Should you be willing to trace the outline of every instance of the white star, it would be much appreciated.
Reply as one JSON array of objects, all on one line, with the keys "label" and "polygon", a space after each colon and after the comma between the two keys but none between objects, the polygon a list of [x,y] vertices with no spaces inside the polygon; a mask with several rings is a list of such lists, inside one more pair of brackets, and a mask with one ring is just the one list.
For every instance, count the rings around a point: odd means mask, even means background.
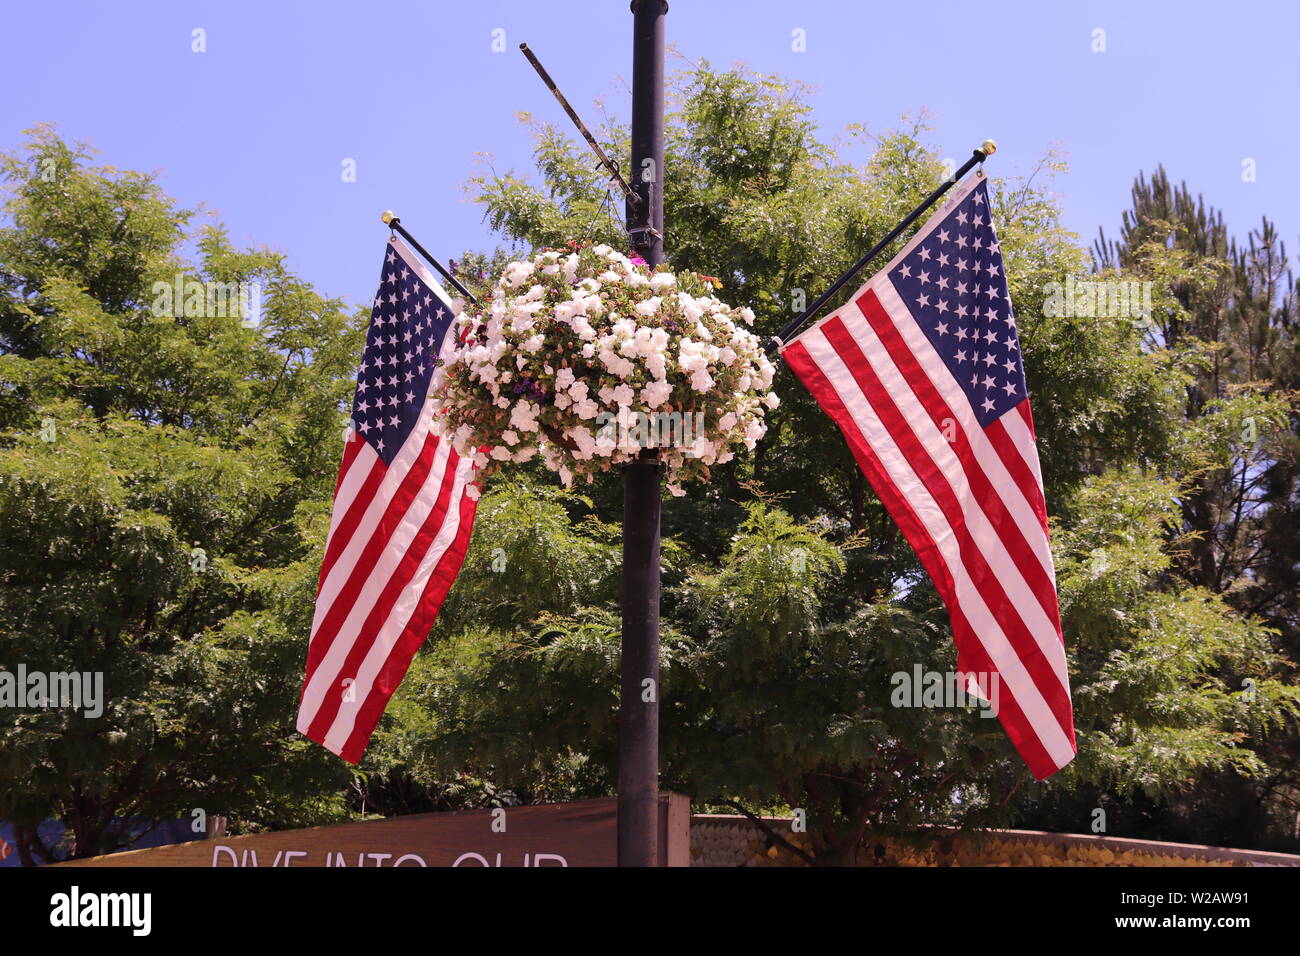
[{"label": "white star", "polygon": [[911,278],[911,270],[909,265],[903,264],[900,268],[900,276],[904,278]]},{"label": "white star", "polygon": [[928,295],[922,294],[915,300],[919,306],[924,307],[929,306]]},{"label": "white star", "polygon": [[938,234],[939,238],[941,242],[946,242],[950,241],[949,237],[949,233],[945,230],[941,230]]},{"label": "white star", "polygon": [[931,255],[929,250],[923,246],[919,250],[919,254],[921,259],[925,261],[929,260]]},{"label": "white star", "polygon": [[945,312],[949,309],[948,303],[944,300],[939,300],[937,304],[937,309],[941,314]]},{"label": "white star", "polygon": [[1007,395],[1012,395],[1016,394],[1017,390],[1016,386],[1012,382],[1008,381],[1009,382],[1002,387]]},{"label": "white star", "polygon": [[940,322],[936,327],[936,331],[940,336],[944,335],[949,334],[948,324]]},{"label": "white star", "polygon": [[993,402],[986,398],[982,405],[983,408],[986,412],[991,410],[995,407]]}]

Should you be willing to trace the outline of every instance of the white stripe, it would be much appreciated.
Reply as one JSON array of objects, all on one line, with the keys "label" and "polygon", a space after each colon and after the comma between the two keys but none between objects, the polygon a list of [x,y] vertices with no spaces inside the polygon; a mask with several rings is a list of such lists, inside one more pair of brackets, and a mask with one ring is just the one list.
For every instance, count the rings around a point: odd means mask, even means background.
[{"label": "white stripe", "polygon": [[[867,320],[852,302],[840,310],[845,327],[878,377],[914,436],[940,470],[966,521],[967,531],[1047,661],[1064,686],[1067,682],[1064,648],[1055,624],[1023,576],[1019,567],[985,513],[952,446],[920,403]],[[1028,521],[1030,534],[1039,529],[1036,518],[1016,489]]]},{"label": "white stripe", "polygon": [[1036,449],[1036,443],[1034,437],[1025,421],[1018,411],[1014,414],[1006,414],[1000,419],[1013,443],[1033,475],[1041,491],[1043,485],[1039,460]]},{"label": "white stripe", "polygon": [[[472,459],[461,459],[456,469],[447,513],[441,526],[422,559],[414,576],[401,593],[358,669],[352,689],[356,692],[353,699],[342,703],[323,743],[331,752],[340,753],[353,730],[359,712],[369,696],[379,673],[419,605],[432,572],[456,538],[460,524],[460,510],[464,497],[464,490],[472,469]],[[449,448],[450,442],[442,445]]]},{"label": "white stripe", "polygon": [[362,626],[424,522],[435,506],[451,447],[449,442],[438,442],[432,466],[423,486],[413,498],[378,558],[367,574],[364,585],[349,610],[328,650],[313,674],[304,693],[299,720],[301,724],[306,713],[314,715],[327,693],[343,693],[338,684],[344,663],[356,642]]},{"label": "white stripe", "polygon": [[1042,745],[1057,766],[1063,766],[1073,758],[1074,750],[1053,713],[968,575],[957,548],[957,542],[940,509],[909,465],[870,406],[857,383],[823,334],[819,331],[799,337],[806,349],[836,391],[855,424],[927,531],[952,577],[958,603]]},{"label": "white stripe", "polygon": [[328,553],[339,524],[357,495],[379,456],[372,446],[359,435],[354,435],[349,441],[360,441],[361,445],[338,486],[338,490],[334,498],[330,525],[326,541],[326,553]]},{"label": "white stripe", "polygon": [[[387,469],[374,495],[344,548],[339,554],[320,588],[315,608],[311,631],[312,639],[348,579],[375,529],[384,517],[397,491],[422,452],[433,418],[431,405],[426,402],[422,407],[420,416],[402,448]],[[340,512],[339,499],[335,499],[335,513]]]},{"label": "white stripe", "polygon": [[[862,291],[872,289],[908,348],[951,412],[968,440],[975,461],[995,489],[1050,578],[1055,581],[1051,552],[1039,518],[979,423],[964,391],[921,330],[887,277],[877,275]],[[1002,417],[1003,423],[1010,424],[1012,419],[1019,423],[1036,465],[1037,458],[1018,411],[1012,410]],[[1011,438],[1022,458],[1027,457],[1015,432],[1011,432]],[[874,333],[864,316],[868,332]],[[1041,494],[1041,478],[1036,477]]]}]

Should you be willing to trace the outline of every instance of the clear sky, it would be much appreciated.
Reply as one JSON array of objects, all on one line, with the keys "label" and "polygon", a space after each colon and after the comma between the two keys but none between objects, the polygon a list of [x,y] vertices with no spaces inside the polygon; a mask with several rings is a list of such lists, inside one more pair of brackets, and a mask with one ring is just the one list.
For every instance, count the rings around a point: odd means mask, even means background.
[{"label": "clear sky", "polygon": [[[109,165],[160,171],[162,186],[183,204],[217,210],[237,242],[263,244],[287,253],[291,266],[323,291],[359,302],[372,298],[386,233],[377,216],[390,207],[431,251],[442,258],[496,243],[461,187],[485,152],[499,169],[528,167],[529,137],[515,120],[521,109],[567,125],[564,115],[516,48],[527,41],[589,123],[598,124],[597,97],[613,115],[627,117],[632,20],[626,0],[423,2],[176,2],[2,1],[8,94],[0,104],[0,148],[12,149],[35,121],[53,121],[67,138],[90,141]],[[1252,2],[853,2],[849,0],[671,0],[667,40],[685,57],[785,74],[814,86],[815,119],[829,137],[855,121],[877,132],[922,107],[934,114],[933,142],[944,155],[963,159],[987,136],[1000,144],[990,172],[1027,171],[1050,144],[1062,145],[1072,168],[1059,182],[1068,224],[1090,242],[1100,224],[1113,234],[1135,173],[1160,163],[1226,213],[1230,230],[1241,237],[1267,212],[1295,251],[1300,248],[1300,195],[1294,176],[1300,132],[1294,109],[1300,66],[1295,50],[1300,6],[1288,0]],[[203,29],[207,52],[192,52],[194,29]],[[343,163],[355,160],[356,182],[344,182]],[[1242,181],[1245,160],[1254,160],[1255,182]],[[795,30],[802,30],[806,51],[796,53]]]}]

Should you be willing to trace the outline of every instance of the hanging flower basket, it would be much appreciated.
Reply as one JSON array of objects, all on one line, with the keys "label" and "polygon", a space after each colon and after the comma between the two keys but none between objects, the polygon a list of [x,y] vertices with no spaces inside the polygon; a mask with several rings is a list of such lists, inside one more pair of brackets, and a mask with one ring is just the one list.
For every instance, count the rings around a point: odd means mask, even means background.
[{"label": "hanging flower basket", "polygon": [[568,485],[637,458],[642,448],[658,447],[671,493],[681,495],[685,481],[709,479],[711,467],[731,460],[740,446],[752,449],[765,432],[764,411],[779,404],[770,388],[775,370],[752,331],[753,311],[733,308],[713,296],[718,280],[694,273],[651,272],[646,265],[606,246],[582,247],[574,243],[569,251],[545,250],[531,260],[509,262],[495,286],[492,303],[458,314],[452,329],[461,345],[436,369],[431,391],[437,427],[462,456],[473,456],[487,478],[507,461],[522,462],[538,456]]}]

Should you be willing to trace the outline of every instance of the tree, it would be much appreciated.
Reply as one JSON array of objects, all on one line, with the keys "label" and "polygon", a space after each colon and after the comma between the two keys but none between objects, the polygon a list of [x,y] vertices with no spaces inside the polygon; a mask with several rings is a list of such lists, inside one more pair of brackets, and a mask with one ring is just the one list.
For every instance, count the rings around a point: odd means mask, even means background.
[{"label": "tree", "polygon": [[[1180,437],[1168,473],[1179,482],[1179,522],[1169,531],[1184,543],[1172,574],[1213,594],[1242,615],[1261,620],[1277,631],[1281,673],[1293,675],[1300,658],[1300,620],[1297,616],[1300,556],[1294,531],[1300,511],[1300,398],[1297,356],[1297,301],[1285,246],[1268,218],[1240,244],[1230,234],[1222,215],[1182,183],[1175,187],[1162,166],[1149,177],[1140,174],[1132,188],[1132,209],[1124,213],[1119,240],[1109,241],[1103,232],[1094,246],[1094,259],[1104,273],[1148,280],[1169,291],[1165,308],[1157,310],[1147,330],[1146,347],[1153,354],[1176,355],[1187,376],[1173,419]],[[1269,768],[1245,783],[1219,773],[1207,775],[1169,808],[1169,816],[1156,824],[1180,839],[1193,832],[1217,794],[1229,789],[1237,795],[1232,812],[1221,814],[1223,826],[1247,839],[1281,848],[1299,847],[1293,823],[1300,810],[1300,742],[1294,726],[1269,740],[1264,750]]]},{"label": "tree", "polygon": [[[218,225],[198,229],[198,263],[185,262],[178,251],[196,214],[176,207],[150,176],[89,165],[90,154],[43,127],[33,130],[24,151],[4,157],[10,226],[0,232],[0,659],[8,670],[102,674],[105,699],[100,717],[58,706],[4,709],[0,733],[0,818],[15,822],[24,862],[101,853],[128,842],[127,826],[203,811],[229,814],[245,827],[322,822],[342,813],[340,767],[306,741],[290,740],[322,536],[362,323],[294,277],[277,254],[234,249]],[[69,835],[62,847],[42,844],[35,827],[48,817],[64,821]],[[256,323],[241,309],[238,295],[259,284],[264,306]]]}]

